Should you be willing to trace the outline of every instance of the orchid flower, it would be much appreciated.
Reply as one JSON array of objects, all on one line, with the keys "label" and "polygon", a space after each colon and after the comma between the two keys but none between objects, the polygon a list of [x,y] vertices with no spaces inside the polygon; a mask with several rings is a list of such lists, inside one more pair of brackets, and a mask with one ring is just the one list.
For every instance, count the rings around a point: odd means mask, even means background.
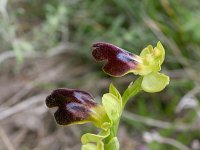
[{"label": "orchid flower", "polygon": [[94,44],[93,44],[92,48],[93,50],[92,54],[96,61],[100,61],[107,60],[107,61],[103,67],[104,72],[108,74],[109,75],[116,77],[120,77],[125,75],[129,73],[133,73],[137,75],[139,75],[143,77],[142,86],[143,90],[149,92],[157,92],[163,90],[165,87],[169,82],[169,77],[159,72],[161,70],[161,66],[164,60],[165,55],[165,51],[161,43],[162,42],[158,42],[156,47],[154,48],[150,45],[143,49],[140,55],[133,54],[127,51],[112,44],[103,42],[99,42]]},{"label": "orchid flower", "polygon": [[56,122],[61,125],[80,124],[87,123],[85,122],[90,122],[94,123],[97,127],[101,127],[102,123],[106,122],[107,121],[107,117],[103,107],[99,104],[98,104],[94,101],[92,96],[88,93],[84,91],[77,90],[73,89],[61,88],[53,91],[46,99],[46,103],[47,107],[51,108],[54,107],[58,107],[57,111],[54,114]]}]

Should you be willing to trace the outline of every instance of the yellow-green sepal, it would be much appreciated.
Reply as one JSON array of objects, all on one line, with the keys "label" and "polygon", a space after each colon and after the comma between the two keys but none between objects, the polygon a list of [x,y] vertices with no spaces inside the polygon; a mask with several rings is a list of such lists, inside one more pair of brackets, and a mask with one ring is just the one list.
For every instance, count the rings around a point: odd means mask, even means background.
[{"label": "yellow-green sepal", "polygon": [[161,66],[165,58],[165,51],[163,46],[160,41],[156,44],[158,45],[154,48],[154,55],[155,59],[159,61]]},{"label": "yellow-green sepal", "polygon": [[162,65],[163,62],[165,57],[165,52],[164,48],[161,43],[160,41],[156,44],[158,45],[154,48],[153,49],[152,45],[149,45],[145,48],[144,48],[140,54],[140,57],[144,59],[146,59],[144,63],[146,66],[148,63],[149,62],[156,61],[160,63],[158,64]]},{"label": "yellow-green sepal", "polygon": [[158,45],[154,48],[150,45],[143,49],[141,53],[140,52],[140,56],[142,60],[142,64],[139,64],[138,67],[138,74],[142,75],[146,75],[152,72],[156,72],[161,70],[161,66],[164,60],[165,56],[165,51],[160,41],[156,44]]},{"label": "yellow-green sepal", "polygon": [[118,120],[121,115],[122,109],[122,103],[120,99],[119,99],[114,95],[110,93],[106,93],[108,94],[104,94],[102,98],[102,102],[103,106],[104,107],[107,114],[109,118],[113,123]]},{"label": "yellow-green sepal", "polygon": [[104,150],[104,143],[101,141],[100,140],[97,144],[97,150]]},{"label": "yellow-green sepal", "polygon": [[83,144],[81,150],[104,150],[104,143],[101,141],[100,141],[96,144],[92,143],[88,143],[84,145]]},{"label": "yellow-green sepal", "polygon": [[97,150],[97,145],[92,143],[88,143],[84,145],[83,144],[81,150]]},{"label": "yellow-green sepal", "polygon": [[83,135],[82,134],[81,141],[83,145],[84,145],[88,143],[95,142],[95,143],[101,141],[105,138],[110,135],[110,130],[104,131],[102,130],[99,134],[95,134],[87,133]]},{"label": "yellow-green sepal", "polygon": [[142,82],[141,86],[144,91],[151,93],[158,92],[164,89],[169,83],[169,77],[161,73],[155,72],[153,72],[149,74],[144,76]]}]

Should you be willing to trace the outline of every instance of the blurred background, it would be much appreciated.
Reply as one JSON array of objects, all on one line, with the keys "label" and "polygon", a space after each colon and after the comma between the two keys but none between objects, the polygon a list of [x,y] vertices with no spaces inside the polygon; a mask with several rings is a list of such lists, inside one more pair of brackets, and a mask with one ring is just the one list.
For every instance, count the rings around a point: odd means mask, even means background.
[{"label": "blurred background", "polygon": [[142,93],[133,98],[128,104],[122,118],[119,130],[119,138],[122,150],[200,150],[200,104],[199,104],[200,92],[200,0],[194,0],[100,0],[96,1],[90,0],[33,0],[0,0],[0,150],[79,150],[81,146],[80,138],[83,133],[89,132],[94,133],[98,131],[90,124],[65,127],[59,126],[55,123],[52,110],[47,109],[45,102],[45,97],[54,89],[60,87],[76,88],[87,91],[93,95],[97,101],[100,101],[102,94],[107,92],[110,82],[113,82],[118,89],[122,93],[131,81],[135,80],[135,76],[131,74],[120,78],[114,78],[104,74],[101,68],[103,63],[96,63],[91,55],[91,46],[94,42],[101,41],[109,42],[128,50],[138,55],[141,50],[149,44],[156,45],[157,41],[161,41],[166,49],[166,58],[161,71],[170,76],[171,80],[169,85],[163,92],[152,94],[146,93]]}]

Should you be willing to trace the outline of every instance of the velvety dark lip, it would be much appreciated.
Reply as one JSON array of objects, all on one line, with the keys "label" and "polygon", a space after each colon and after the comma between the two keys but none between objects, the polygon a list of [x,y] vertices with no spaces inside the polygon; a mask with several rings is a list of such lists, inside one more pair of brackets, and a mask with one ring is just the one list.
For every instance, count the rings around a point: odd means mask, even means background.
[{"label": "velvety dark lip", "polygon": [[136,68],[138,63],[136,58],[134,54],[131,53],[126,50],[119,47],[113,44],[105,42],[98,42],[92,45],[92,54],[96,61],[106,61],[106,62],[103,67],[104,72],[112,76],[114,76],[119,77],[124,75],[130,71],[131,69],[135,69]]},{"label": "velvety dark lip", "polygon": [[108,44],[110,43],[101,42],[97,42],[99,43],[95,43],[92,45],[92,49],[100,48],[103,44]]},{"label": "velvety dark lip", "polygon": [[59,88],[52,91],[51,94],[46,97],[46,106],[50,108],[56,107],[58,108],[54,115],[57,123],[61,125],[67,125],[78,122],[78,121],[87,120],[91,113],[90,109],[97,106],[98,105],[94,100],[92,96],[88,93],[84,91],[75,89],[61,88]]}]

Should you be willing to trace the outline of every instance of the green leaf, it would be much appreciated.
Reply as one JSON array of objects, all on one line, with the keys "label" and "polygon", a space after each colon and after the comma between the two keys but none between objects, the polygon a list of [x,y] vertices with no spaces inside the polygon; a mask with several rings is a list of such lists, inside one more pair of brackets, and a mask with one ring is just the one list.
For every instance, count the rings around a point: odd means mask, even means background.
[{"label": "green leaf", "polygon": [[102,103],[108,116],[110,119],[110,120],[114,122],[118,120],[118,119],[121,115],[122,109],[120,100],[115,96],[113,94],[109,93],[105,94],[104,94],[102,98]]},{"label": "green leaf", "polygon": [[101,141],[105,138],[110,135],[110,130],[106,130],[108,131],[102,131],[98,134],[95,134],[87,133],[83,135],[82,134],[81,141],[84,145],[85,144],[92,142],[97,142]]},{"label": "green leaf", "polygon": [[115,137],[111,139],[108,144],[105,145],[105,149],[108,150],[119,150],[119,146],[120,148],[119,143],[119,142],[117,138],[118,137]]},{"label": "green leaf", "polygon": [[134,96],[139,92],[142,90],[141,85],[143,78],[144,77],[139,77],[135,82],[130,84],[128,88],[127,88],[123,94],[122,98],[123,108],[127,102],[130,98]]},{"label": "green leaf", "polygon": [[113,84],[111,83],[109,87],[109,93],[113,94],[114,95],[119,99],[121,99],[121,96],[119,92]]},{"label": "green leaf", "polygon": [[84,145],[83,144],[81,150],[97,150],[97,145],[90,143],[88,143]]},{"label": "green leaf", "polygon": [[141,83],[142,88],[144,91],[152,93],[161,91],[162,90],[169,84],[169,77],[161,73],[155,72],[153,72],[143,77],[142,84]]}]

